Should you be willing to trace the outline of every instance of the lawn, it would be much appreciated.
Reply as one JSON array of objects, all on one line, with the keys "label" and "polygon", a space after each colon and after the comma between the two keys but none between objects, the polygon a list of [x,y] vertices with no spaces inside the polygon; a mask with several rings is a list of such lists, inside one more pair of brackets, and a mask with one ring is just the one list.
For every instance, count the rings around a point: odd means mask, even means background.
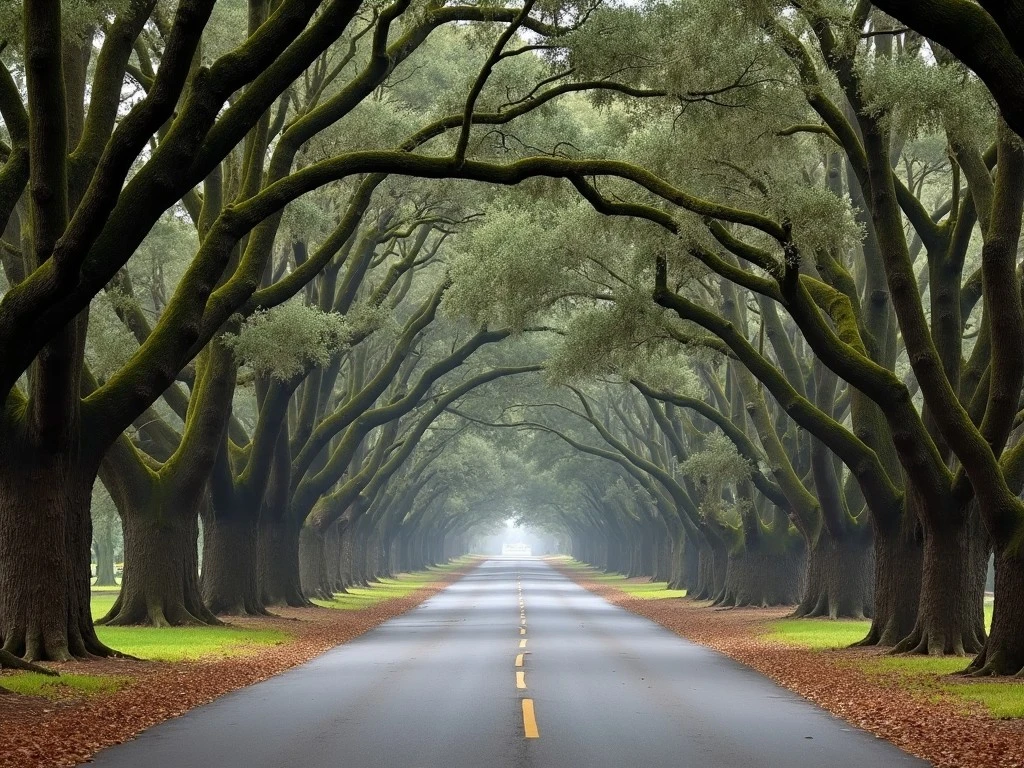
[{"label": "lawn", "polygon": [[1013,681],[1003,682],[957,682],[946,684],[944,691],[966,701],[977,702],[985,706],[994,718],[1024,718],[1024,683]]},{"label": "lawn", "polygon": [[791,619],[781,619],[770,623],[767,635],[769,639],[791,645],[809,648],[821,649],[846,647],[864,638],[870,629],[870,621],[866,620]]},{"label": "lawn", "polygon": [[212,627],[110,627],[98,626],[96,630],[99,639],[109,647],[138,658],[147,660],[172,661],[195,660],[203,658],[243,655],[251,651],[254,646],[278,645],[287,641],[291,635],[277,630],[239,628],[230,626]]},{"label": "lawn", "polygon": [[[870,629],[870,620],[833,620],[817,618],[813,619],[783,619],[771,622],[766,637],[786,644],[815,649],[840,648],[849,646],[865,637]],[[992,612],[992,604],[986,601],[985,610],[986,627],[991,626]]]},{"label": "lawn", "polygon": [[[246,654],[253,646],[281,644],[289,638],[288,634],[275,630],[259,630],[234,627],[177,627],[167,628],[145,627],[113,627],[97,626],[96,631],[100,640],[110,647],[127,654],[144,660],[176,661]],[[117,591],[109,589],[93,589],[90,609],[95,620],[107,613],[117,599]]]},{"label": "lawn", "polygon": [[105,615],[113,605],[118,595],[118,590],[114,589],[104,588],[100,590],[93,588],[91,595],[91,612],[94,620],[98,619]]}]

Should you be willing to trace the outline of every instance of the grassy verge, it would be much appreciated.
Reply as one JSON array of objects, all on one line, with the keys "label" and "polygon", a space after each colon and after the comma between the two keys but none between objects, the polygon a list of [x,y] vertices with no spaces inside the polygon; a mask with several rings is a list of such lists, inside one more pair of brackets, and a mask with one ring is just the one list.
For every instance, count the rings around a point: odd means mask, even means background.
[{"label": "grassy verge", "polygon": [[403,573],[392,578],[384,579],[367,587],[352,587],[345,593],[339,593],[330,600],[313,600],[318,606],[340,610],[360,610],[377,604],[386,600],[405,597],[426,585],[437,581],[442,577],[463,567],[473,560],[469,556],[455,559],[447,564],[412,573]]},{"label": "grassy verge", "polygon": [[[1024,718],[1024,685],[1019,682],[981,681],[957,676],[968,666],[969,659],[962,657],[939,657],[900,655],[865,658],[851,658],[852,662],[871,674],[883,676],[896,682],[900,687],[923,697],[951,697],[965,704],[981,705],[991,716],[999,718]],[[768,623],[766,637],[774,641],[797,647],[819,650],[845,648],[863,638],[870,627],[870,621],[807,619],[783,619]],[[992,606],[988,603],[985,608],[987,626],[991,624]]]},{"label": "grassy verge", "polygon": [[941,696],[950,697],[961,702],[979,705],[993,717],[1010,719],[1024,717],[1024,684],[1013,681],[984,681],[958,676],[967,666],[969,659],[962,657],[901,656],[876,657],[859,663],[869,673],[885,676],[910,692],[927,697]]},{"label": "grassy verge", "polygon": [[110,693],[120,689],[129,681],[128,677],[68,674],[53,677],[32,672],[17,672],[1,677],[3,687],[12,692],[24,695],[38,696],[50,699],[75,698],[103,693]]},{"label": "grassy verge", "polygon": [[[785,644],[807,648],[822,649],[847,647],[867,636],[871,622],[867,620],[790,619],[783,619],[770,622],[767,636],[771,639]],[[991,627],[993,606],[988,601],[984,608],[986,627]]]},{"label": "grassy verge", "polygon": [[668,583],[663,581],[659,582],[647,581],[638,583],[630,580],[622,574],[598,571],[590,566],[565,556],[550,558],[556,561],[560,567],[579,572],[588,579],[592,581],[611,585],[639,599],[652,600],[679,598],[686,596],[686,590],[668,589]]},{"label": "grassy verge", "polygon": [[97,636],[105,644],[122,652],[141,659],[163,661],[192,661],[206,658],[234,656],[250,653],[260,646],[278,645],[285,642],[291,637],[287,633],[275,630],[238,628],[229,626],[217,627],[102,627],[97,627]]},{"label": "grassy verge", "polygon": [[[255,647],[279,644],[288,640],[289,634],[274,630],[258,630],[233,627],[178,627],[166,628],[144,627],[113,627],[97,626],[97,634],[100,640],[111,647],[135,657],[147,660],[170,661],[196,660],[205,658],[241,655],[252,651]],[[94,591],[91,600],[91,609],[94,620],[100,618],[109,611],[117,597],[116,591]]]},{"label": "grassy verge", "polygon": [[767,637],[774,641],[798,647],[818,649],[843,648],[861,640],[866,636],[870,628],[870,621],[864,620],[787,619],[770,622]]}]

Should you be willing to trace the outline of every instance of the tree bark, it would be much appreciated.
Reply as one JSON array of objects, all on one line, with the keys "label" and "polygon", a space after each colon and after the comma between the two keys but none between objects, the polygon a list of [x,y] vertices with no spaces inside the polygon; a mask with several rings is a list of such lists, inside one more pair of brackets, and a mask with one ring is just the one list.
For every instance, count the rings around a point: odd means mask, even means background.
[{"label": "tree bark", "polygon": [[862,533],[848,536],[838,541],[829,534],[826,529],[822,530],[808,556],[806,586],[804,595],[792,616],[805,618],[824,617],[833,619],[846,618],[862,619],[871,614],[873,591],[873,559],[870,538]]},{"label": "tree bark", "polygon": [[328,571],[326,556],[324,535],[310,526],[303,526],[300,533],[299,544],[300,578],[303,593],[309,597],[330,600],[334,597],[333,587]]},{"label": "tree bark", "polygon": [[5,439],[0,451],[0,640],[3,650],[29,661],[60,661],[113,654],[95,635],[90,609],[91,555],[91,488],[94,474],[82,467],[79,457],[26,450]]},{"label": "tree bark", "polygon": [[175,503],[175,494],[169,493],[165,504],[156,504],[151,508],[137,510],[124,516],[125,565],[120,594],[111,610],[98,623],[109,625],[150,625],[159,627],[187,625],[220,624],[219,620],[204,605],[200,591],[198,569],[198,515],[196,510],[187,510]]},{"label": "tree bark", "polygon": [[780,551],[758,546],[751,549],[744,547],[729,555],[724,593],[715,604],[724,607],[767,607],[798,604],[803,591],[807,568],[802,548],[785,548]]},{"label": "tree bark", "polygon": [[698,547],[698,563],[697,586],[691,597],[698,600],[714,600],[724,591],[728,556],[725,546],[721,544],[710,544]]},{"label": "tree bark", "polygon": [[307,607],[311,604],[302,591],[299,560],[299,531],[297,527],[279,517],[263,514],[259,520],[257,538],[257,577],[262,601],[265,606],[286,605],[292,607]]},{"label": "tree bark", "polygon": [[921,580],[921,565],[922,551],[918,532],[916,515],[905,512],[897,516],[877,515],[873,519],[874,555],[874,598],[871,611],[872,625],[866,638],[857,644],[861,646],[893,646],[905,637],[913,628],[918,610]]},{"label": "tree bark", "polygon": [[1005,675],[1015,675],[1024,677],[1024,557],[1016,547],[999,547],[995,559],[995,602],[991,631],[981,652],[966,671],[976,676]]},{"label": "tree bark", "polygon": [[961,515],[943,515],[924,528],[923,566],[917,618],[913,631],[895,646],[894,651],[933,655],[951,654],[955,655],[976,654],[983,649],[986,636],[984,617],[984,586],[988,561],[988,540],[975,506],[972,502]]},{"label": "tree bark", "polygon": [[257,575],[258,561],[258,545],[257,516],[246,510],[238,510],[233,514],[224,512],[217,514],[212,512],[204,517],[204,529],[201,587],[203,601],[212,613],[219,615],[269,615],[263,604]]}]

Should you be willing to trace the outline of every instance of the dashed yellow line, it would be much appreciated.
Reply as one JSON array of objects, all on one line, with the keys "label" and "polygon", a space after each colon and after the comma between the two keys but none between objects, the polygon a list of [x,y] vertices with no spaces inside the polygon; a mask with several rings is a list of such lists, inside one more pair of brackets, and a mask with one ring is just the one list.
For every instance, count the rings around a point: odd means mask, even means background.
[{"label": "dashed yellow line", "polygon": [[537,725],[534,704],[533,700],[525,697],[522,701],[522,708],[524,727],[524,734],[526,738],[539,738],[539,731]]},{"label": "dashed yellow line", "polygon": [[[532,698],[522,698],[523,725],[525,738],[532,739],[539,738],[539,730],[537,724],[534,702]],[[519,644],[519,649],[526,649],[528,640],[521,636],[527,635],[525,602],[520,578],[517,577],[516,582],[520,612],[520,624],[519,633],[521,637]],[[515,658],[516,676],[516,689],[521,690],[526,690],[524,663],[525,651],[517,654]]]}]

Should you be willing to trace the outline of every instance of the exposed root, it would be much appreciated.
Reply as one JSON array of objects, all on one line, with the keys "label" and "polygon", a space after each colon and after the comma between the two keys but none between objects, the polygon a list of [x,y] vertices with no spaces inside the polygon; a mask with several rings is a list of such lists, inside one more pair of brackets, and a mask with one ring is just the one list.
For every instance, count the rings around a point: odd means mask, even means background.
[{"label": "exposed root", "polygon": [[142,605],[137,603],[130,605],[123,605],[120,597],[109,613],[97,621],[97,625],[112,626],[145,626],[162,627],[185,626],[219,626],[224,623],[202,606],[194,612],[182,605],[174,605],[167,609],[159,604]]},{"label": "exposed root", "polygon": [[16,669],[20,670],[33,672],[49,676],[58,676],[57,672],[23,659],[5,650],[0,650],[0,668]]},{"label": "exposed root", "polygon": [[972,632],[947,635],[936,629],[927,630],[918,625],[912,633],[894,646],[891,653],[898,654],[940,656],[948,655],[957,656],[965,656],[980,653],[984,647],[984,638],[979,638]]},{"label": "exposed root", "polygon": [[1024,666],[1020,662],[1007,659],[1004,654],[998,651],[990,654],[985,649],[975,659],[962,674],[972,677],[1024,677]]}]

